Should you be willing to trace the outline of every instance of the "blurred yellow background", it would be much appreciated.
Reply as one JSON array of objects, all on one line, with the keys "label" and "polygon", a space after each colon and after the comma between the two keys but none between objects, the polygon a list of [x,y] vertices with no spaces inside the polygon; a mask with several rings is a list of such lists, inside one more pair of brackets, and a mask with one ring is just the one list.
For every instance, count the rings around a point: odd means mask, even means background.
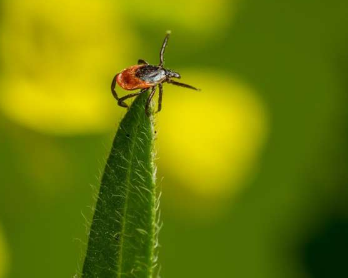
[{"label": "blurred yellow background", "polygon": [[13,1],[0,0],[0,278],[41,277],[72,277],[81,267],[93,199],[114,134],[125,110],[117,105],[110,92],[111,80],[116,73],[142,59],[154,64],[158,63],[160,47],[167,29],[173,31],[165,54],[166,66],[182,74],[181,81],[203,89],[199,92],[164,84],[163,110],[156,115],[158,184],[162,192],[162,218],[164,225],[160,235],[160,260],[162,277],[241,277],[245,278],[300,277],[347,277],[348,241],[347,173],[348,157],[346,104],[348,61],[348,3],[343,0],[306,1],[204,0],[165,2],[157,0],[142,1],[50,0]]}]

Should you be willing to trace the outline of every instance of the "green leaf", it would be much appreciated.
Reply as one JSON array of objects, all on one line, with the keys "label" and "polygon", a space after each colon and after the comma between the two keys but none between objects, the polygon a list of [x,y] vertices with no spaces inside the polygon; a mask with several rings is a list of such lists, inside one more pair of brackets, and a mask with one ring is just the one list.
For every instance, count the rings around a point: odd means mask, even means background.
[{"label": "green leaf", "polygon": [[157,245],[157,234],[156,211],[157,203],[155,183],[155,168],[153,160],[154,130],[152,117],[147,117],[144,109],[148,91],[135,99],[130,109],[126,114],[120,125],[113,143],[112,149],[103,175],[92,224],[90,230],[87,251],[82,273],[83,278],[117,278],[128,277],[145,278],[153,277],[156,264],[155,246]]}]

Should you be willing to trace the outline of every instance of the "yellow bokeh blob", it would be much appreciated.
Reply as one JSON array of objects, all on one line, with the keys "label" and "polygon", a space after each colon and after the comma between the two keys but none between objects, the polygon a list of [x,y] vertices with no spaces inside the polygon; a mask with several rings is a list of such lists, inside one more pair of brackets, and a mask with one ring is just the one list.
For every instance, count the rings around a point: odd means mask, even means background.
[{"label": "yellow bokeh blob", "polygon": [[215,71],[198,71],[194,73],[182,73],[182,81],[201,88],[203,91],[195,91],[166,84],[163,100],[163,110],[158,117],[158,157],[159,167],[166,180],[170,180],[175,187],[182,186],[201,197],[219,197],[232,194],[240,188],[250,176],[256,164],[261,148],[264,144],[268,129],[268,122],[266,109],[261,99],[251,87],[238,81],[234,77],[216,73]]},{"label": "yellow bokeh blob", "polygon": [[115,125],[115,116],[111,111],[117,111],[110,90],[110,84],[114,73],[128,63],[126,60],[132,50],[132,46],[136,44],[131,32],[114,3],[104,0],[54,0],[12,1],[6,0],[4,6],[0,44],[2,51],[2,73],[0,103],[0,108],[10,118],[28,127],[42,132],[58,134],[72,134],[84,132],[96,132]]},{"label": "yellow bokeh blob", "polygon": [[226,26],[234,17],[237,0],[230,1],[228,0],[193,0],[189,1],[183,0],[177,0],[174,2],[167,2],[160,0],[150,0],[146,1],[138,0],[133,0],[131,1],[124,1],[120,2],[120,6],[128,13],[129,17],[135,18],[141,20],[144,24],[164,26],[164,30],[176,26],[184,28],[187,31],[203,34],[212,34],[216,35],[216,29]]},{"label": "yellow bokeh blob", "polygon": [[5,276],[8,271],[9,265],[8,249],[3,234],[1,227],[0,225],[0,278],[7,277]]}]

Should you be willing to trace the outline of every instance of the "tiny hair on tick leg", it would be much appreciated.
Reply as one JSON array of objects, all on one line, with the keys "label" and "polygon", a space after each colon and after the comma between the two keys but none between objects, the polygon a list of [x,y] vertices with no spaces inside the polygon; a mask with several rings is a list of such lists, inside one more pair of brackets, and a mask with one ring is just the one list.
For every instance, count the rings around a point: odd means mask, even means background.
[{"label": "tiny hair on tick leg", "polygon": [[[175,81],[173,78],[179,79],[182,77],[179,73],[164,67],[164,54],[171,32],[172,31],[167,31],[160,51],[160,61],[158,65],[152,65],[140,58],[137,65],[131,66],[116,74],[111,83],[111,91],[119,106],[128,108],[128,105],[123,101],[136,96],[145,92],[151,88],[151,93],[150,93],[145,106],[145,113],[150,117],[150,104],[156,91],[157,85],[159,89],[158,105],[157,112],[161,111],[162,107],[163,91],[163,83],[167,83],[178,86],[199,91],[201,90],[190,85]],[[140,90],[138,93],[131,93],[120,98],[116,91],[116,83],[122,88],[127,91]]]}]

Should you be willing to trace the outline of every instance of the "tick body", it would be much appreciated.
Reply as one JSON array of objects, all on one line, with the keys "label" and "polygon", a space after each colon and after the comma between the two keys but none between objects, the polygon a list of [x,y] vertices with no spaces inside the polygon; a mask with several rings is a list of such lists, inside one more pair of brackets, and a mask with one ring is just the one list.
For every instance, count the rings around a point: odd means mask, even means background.
[{"label": "tick body", "polygon": [[119,86],[126,90],[132,90],[149,88],[157,85],[160,83],[164,82],[166,78],[166,74],[165,70],[157,66],[147,65],[136,65],[128,68],[119,73],[116,78],[116,81]]},{"label": "tick body", "polygon": [[[163,87],[162,83],[167,83],[195,90],[200,90],[192,86],[172,80],[172,78],[181,78],[180,74],[171,70],[164,68],[164,52],[171,32],[167,32],[160,53],[160,61],[159,65],[150,65],[143,59],[138,60],[138,64],[125,69],[114,77],[111,86],[111,90],[114,97],[120,106],[128,108],[128,105],[123,101],[129,98],[134,97],[151,89],[151,92],[146,102],[145,111],[148,116],[150,115],[149,107],[152,99],[156,91],[156,87],[159,87],[158,107],[157,112],[161,110],[162,105]],[[116,92],[116,83],[123,89],[131,91],[140,89],[139,92],[129,94],[120,98],[118,96]]]}]

